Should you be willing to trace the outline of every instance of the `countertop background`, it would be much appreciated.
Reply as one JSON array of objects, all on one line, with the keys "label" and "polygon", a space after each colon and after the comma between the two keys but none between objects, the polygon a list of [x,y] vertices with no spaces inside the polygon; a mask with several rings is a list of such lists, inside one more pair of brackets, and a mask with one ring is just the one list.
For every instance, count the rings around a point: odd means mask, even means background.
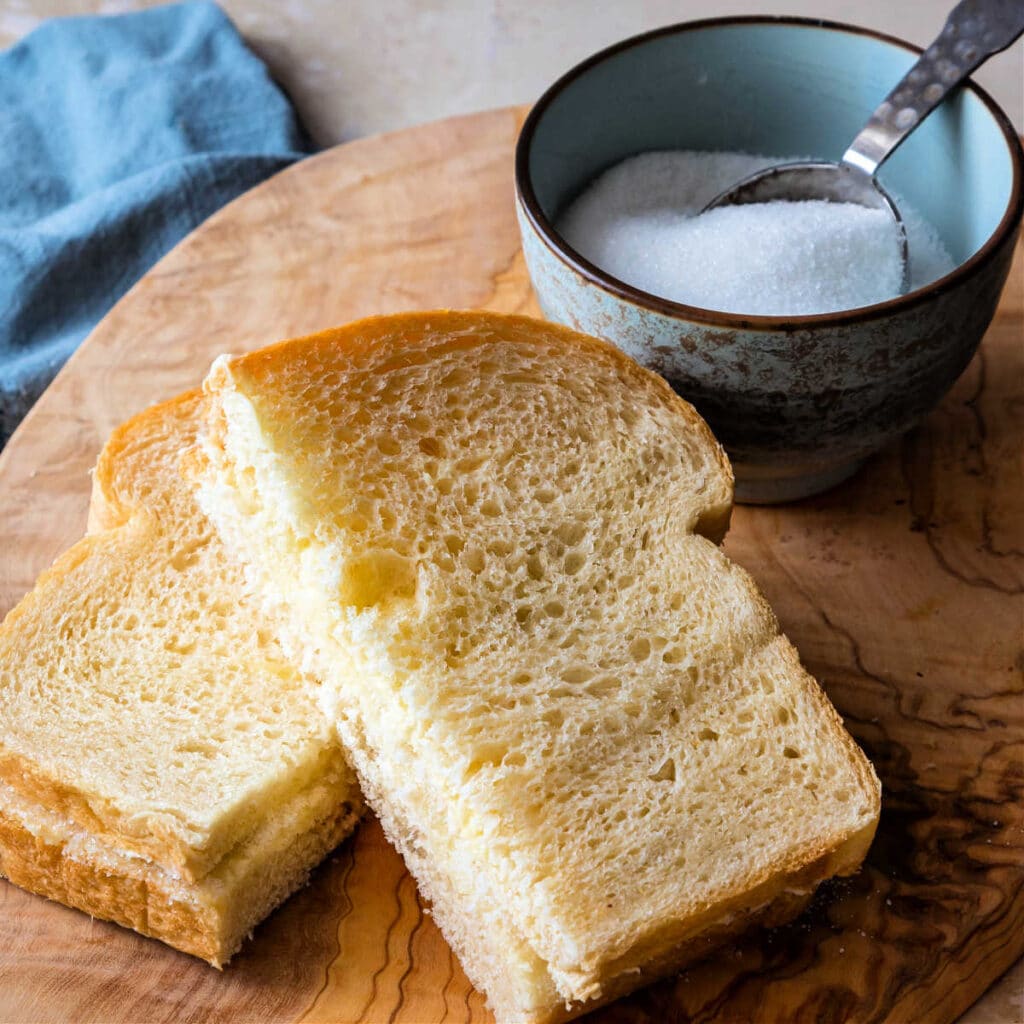
[{"label": "countertop background", "polygon": [[[316,142],[322,146],[460,113],[531,101],[568,67],[604,46],[646,30],[689,19],[734,14],[788,14],[852,22],[926,46],[941,28],[952,0],[674,0],[359,0],[220,0],[223,6],[295,101]],[[0,0],[0,46],[8,45],[47,17],[88,12],[114,13],[153,5],[154,0]],[[981,69],[975,78],[1003,106],[1019,130],[1024,130],[1024,47],[1020,41]]]},{"label": "countertop background", "polygon": [[[714,3],[694,0],[432,0],[220,0],[223,7],[292,98],[316,143],[322,147],[459,113],[531,101],[565,70],[590,54],[629,35],[688,19],[736,14],[786,14],[851,22],[926,46],[939,31],[953,0],[745,0]],[[11,44],[48,17],[86,13],[116,13],[155,5],[156,0],[0,0],[0,48]],[[1024,45],[1020,42],[988,63],[975,77],[1005,110],[1019,131],[1024,130]],[[1022,960],[961,1019],[961,1024],[1024,1024],[1024,964]]]}]

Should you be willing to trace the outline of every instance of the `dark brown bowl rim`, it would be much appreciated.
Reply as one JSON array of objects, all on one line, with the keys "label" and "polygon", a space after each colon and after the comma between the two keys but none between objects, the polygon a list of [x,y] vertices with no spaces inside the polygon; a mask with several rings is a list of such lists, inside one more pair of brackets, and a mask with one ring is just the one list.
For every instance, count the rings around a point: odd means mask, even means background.
[{"label": "dark brown bowl rim", "polygon": [[969,79],[962,84],[982,101],[1003,133],[1010,154],[1013,176],[1011,191],[1004,216],[987,240],[972,256],[939,279],[904,295],[878,303],[839,312],[792,316],[739,315],[678,303],[641,290],[601,270],[565,242],[541,210],[529,177],[529,153],[536,127],[550,104],[568,85],[596,65],[621,52],[660,37],[708,28],[741,25],[784,25],[836,31],[868,37],[901,47],[917,55],[923,49],[900,38],[867,28],[829,20],[790,16],[749,15],[703,19],[678,23],[633,36],[601,50],[569,69],[544,92],[529,112],[518,137],[515,154],[515,191],[525,214],[540,239],[563,261],[584,278],[618,297],[661,314],[728,329],[788,330],[856,324],[911,310],[956,287],[995,255],[1020,222],[1024,205],[1024,154],[1021,142],[1007,116],[986,91]]}]

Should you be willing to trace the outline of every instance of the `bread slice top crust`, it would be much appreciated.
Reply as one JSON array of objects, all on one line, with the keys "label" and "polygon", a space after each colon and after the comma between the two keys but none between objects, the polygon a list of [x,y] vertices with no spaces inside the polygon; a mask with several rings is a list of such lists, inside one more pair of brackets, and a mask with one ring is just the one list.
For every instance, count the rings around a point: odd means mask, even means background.
[{"label": "bread slice top crust", "polygon": [[[411,478],[407,471],[436,472],[435,478],[411,485],[410,501],[445,497],[446,484],[467,483],[486,474],[485,457],[501,455],[506,480],[520,480],[535,512],[547,518],[545,492],[570,485],[579,467],[571,452],[587,450],[603,427],[620,431],[620,441],[635,429],[643,433],[646,462],[634,472],[650,476],[663,466],[689,473],[688,488],[675,494],[673,511],[692,531],[720,544],[728,528],[734,480],[727,456],[699,414],[660,377],[645,370],[609,343],[533,318],[475,312],[439,311],[374,317],[304,338],[272,345],[229,362],[225,357],[215,362],[203,388],[214,395],[236,387],[254,404],[269,442],[287,450],[306,512],[331,510],[334,520],[323,528],[346,534],[361,522],[356,505],[374,502],[373,494],[336,494],[339,447],[358,440],[361,456],[376,459],[383,476],[394,467],[393,485]],[[535,475],[521,437],[488,438],[486,422],[472,423],[474,411],[486,408],[494,399],[531,422],[520,425],[538,432],[537,441],[560,450],[565,478],[530,484]],[[589,409],[593,423],[560,423],[546,416],[563,402]],[[445,451],[443,432],[461,419],[458,442],[482,445],[480,456]],[[365,547],[393,540],[392,530],[377,536],[372,518]],[[556,398],[545,402],[541,389],[549,368],[558,368],[549,381]],[[208,424],[215,435],[221,418],[213,408]],[[380,436],[393,424],[402,432],[398,438]],[[401,389],[415,388],[407,404]],[[439,475],[446,465],[454,476]]]},{"label": "bread slice top crust", "polygon": [[[746,907],[744,893],[771,899],[770,883],[838,853],[835,870],[855,870],[878,817],[878,785],[870,766],[798,659],[750,578],[716,547],[728,523],[733,479],[724,455],[700,417],[663,382],[606,344],[530,318],[444,311],[376,318],[215,364],[205,385],[211,399],[208,437],[197,463],[203,504],[229,543],[251,562],[268,600],[287,610],[292,645],[320,662],[337,694],[338,727],[373,785],[383,819],[403,823],[405,848],[420,851],[450,880],[448,901],[480,906],[498,897],[523,950],[509,949],[530,989],[538,957],[563,1000],[595,999],[610,980],[662,959],[674,944]],[[544,1019],[553,1009],[539,1004],[504,1010]]]},{"label": "bread slice top crust", "polygon": [[327,774],[347,773],[353,806],[360,800],[330,724],[318,708],[315,682],[292,667],[247,594],[243,573],[226,553],[178,472],[181,452],[195,442],[201,393],[192,392],[143,412],[115,432],[98,460],[90,517],[91,533],[57,560],[0,626],[0,778],[18,792],[121,850],[148,858],[189,882],[203,878],[272,816]]}]

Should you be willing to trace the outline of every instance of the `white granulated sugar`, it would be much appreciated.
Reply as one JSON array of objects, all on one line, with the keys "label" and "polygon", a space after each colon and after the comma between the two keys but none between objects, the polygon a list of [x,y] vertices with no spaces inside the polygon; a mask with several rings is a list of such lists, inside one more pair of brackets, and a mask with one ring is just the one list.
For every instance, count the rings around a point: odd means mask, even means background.
[{"label": "white granulated sugar", "polygon": [[800,315],[851,308],[881,301],[898,293],[901,283],[902,261],[895,228],[885,211],[823,201],[726,207],[699,216],[682,218],[661,214],[647,214],[619,221],[600,240],[604,247],[593,260],[610,273],[649,292],[687,304],[711,309],[770,315]]},{"label": "white granulated sugar", "polygon": [[954,270],[956,263],[946,248],[934,226],[913,207],[897,195],[892,196],[902,216],[908,244],[909,264],[909,289],[914,290],[930,283]]},{"label": "white granulated sugar", "polygon": [[[885,212],[852,205],[820,202],[774,203],[722,208],[696,217],[701,208],[724,189],[761,168],[792,159],[729,153],[679,152],[645,153],[614,166],[594,182],[568,209],[557,226],[570,245],[588,260],[623,281],[641,289],[687,305],[753,315],[802,315],[851,309],[899,295],[902,269],[896,230]],[[954,264],[932,227],[898,199],[907,229],[911,289],[952,271]]]}]

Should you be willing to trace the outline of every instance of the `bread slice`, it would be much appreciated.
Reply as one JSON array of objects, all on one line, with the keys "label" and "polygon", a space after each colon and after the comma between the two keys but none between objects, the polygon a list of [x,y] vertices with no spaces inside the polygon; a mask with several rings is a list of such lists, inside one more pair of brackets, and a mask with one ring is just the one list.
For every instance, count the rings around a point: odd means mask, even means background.
[{"label": "bread slice", "polygon": [[157,938],[218,965],[228,960],[256,924],[306,879],[310,870],[355,826],[362,798],[330,724],[318,708],[316,681],[294,670],[245,591],[244,575],[228,556],[179,475],[181,452],[195,441],[201,395],[194,392],[144,412],[116,431],[98,459],[90,516],[90,533],[55,562],[0,627],[0,872],[18,885]]},{"label": "bread slice", "polygon": [[792,914],[823,877],[856,871],[870,843],[879,813],[879,785],[871,767],[788,642],[753,581],[717,547],[729,522],[733,479],[726,459],[701,418],[662,381],[604,343],[538,320],[474,312],[438,312],[377,318],[215,363],[205,385],[210,400],[208,434],[191,462],[201,503],[272,606],[285,647],[318,676],[368,800],[402,854],[472,982],[485,992],[499,1022],[564,1020],[669,971],[747,923]]}]

